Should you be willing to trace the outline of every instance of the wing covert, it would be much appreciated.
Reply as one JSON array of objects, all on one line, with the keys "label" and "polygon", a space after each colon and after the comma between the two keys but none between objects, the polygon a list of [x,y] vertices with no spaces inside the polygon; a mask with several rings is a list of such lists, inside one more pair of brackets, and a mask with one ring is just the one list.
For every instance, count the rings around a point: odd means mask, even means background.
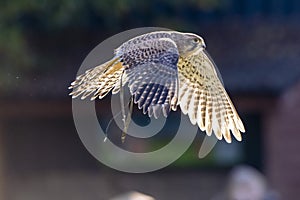
[{"label": "wing covert", "polygon": [[178,87],[178,79],[177,66],[179,55],[176,44],[170,38],[156,38],[158,39],[149,40],[139,43],[129,48],[127,46],[125,53],[117,49],[117,55],[119,56],[122,63],[125,68],[124,80],[123,84],[128,83],[129,90],[134,97],[134,102],[138,104],[139,109],[143,109],[143,114],[148,113],[149,116],[155,115],[153,117],[158,118],[161,111],[166,118],[171,109],[175,110],[177,105]]}]

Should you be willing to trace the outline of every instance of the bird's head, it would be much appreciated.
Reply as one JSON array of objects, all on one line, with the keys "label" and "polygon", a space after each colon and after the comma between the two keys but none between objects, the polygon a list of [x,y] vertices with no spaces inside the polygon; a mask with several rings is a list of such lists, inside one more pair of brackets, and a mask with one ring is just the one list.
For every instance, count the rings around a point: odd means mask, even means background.
[{"label": "bird's head", "polygon": [[197,51],[201,51],[206,48],[205,42],[204,42],[203,38],[195,34],[191,33],[185,33],[177,32],[173,32],[172,34],[171,32],[171,37],[174,41],[176,44],[180,55],[185,56],[189,55]]}]

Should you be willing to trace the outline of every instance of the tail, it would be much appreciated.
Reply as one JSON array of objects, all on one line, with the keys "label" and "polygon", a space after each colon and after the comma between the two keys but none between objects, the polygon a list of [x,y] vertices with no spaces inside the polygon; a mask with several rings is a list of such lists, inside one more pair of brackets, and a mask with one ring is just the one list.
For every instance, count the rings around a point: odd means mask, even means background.
[{"label": "tail", "polygon": [[69,94],[74,98],[81,96],[81,99],[84,99],[93,94],[91,97],[91,101],[97,98],[101,99],[107,95],[114,87],[116,87],[113,92],[116,93],[119,91],[119,81],[121,77],[124,67],[117,57],[116,57],[105,63],[94,68],[88,70],[83,74],[76,77],[75,81],[70,84],[72,85],[68,88],[74,90]]}]

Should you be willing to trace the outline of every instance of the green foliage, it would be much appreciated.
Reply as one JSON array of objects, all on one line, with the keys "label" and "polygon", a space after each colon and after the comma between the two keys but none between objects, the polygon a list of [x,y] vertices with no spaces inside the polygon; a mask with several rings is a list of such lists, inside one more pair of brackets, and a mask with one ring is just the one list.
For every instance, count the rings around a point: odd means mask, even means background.
[{"label": "green foliage", "polygon": [[[187,0],[179,1],[167,0],[163,1],[157,0],[146,1],[134,0],[43,0],[2,0],[0,4],[0,78],[3,83],[8,72],[29,70],[34,67],[37,57],[39,57],[38,52],[34,52],[31,46],[31,42],[28,36],[35,37],[41,33],[63,32],[68,29],[72,28],[83,29],[96,29],[115,31],[115,32],[132,27],[143,26],[161,26],[168,25],[174,28],[181,26],[185,23],[178,15],[187,12],[191,8],[201,11],[206,10],[217,9],[225,1],[219,0]],[[185,8],[185,12],[180,12]]]}]

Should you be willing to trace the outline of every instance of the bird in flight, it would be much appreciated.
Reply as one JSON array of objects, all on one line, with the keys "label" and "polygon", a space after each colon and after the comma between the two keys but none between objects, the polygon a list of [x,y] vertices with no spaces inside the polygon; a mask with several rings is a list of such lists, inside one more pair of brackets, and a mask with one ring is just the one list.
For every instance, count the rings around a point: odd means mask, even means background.
[{"label": "bird in flight", "polygon": [[231,143],[232,139],[231,134],[239,141],[242,141],[241,132],[245,132],[243,124],[218,75],[216,67],[213,61],[206,51],[206,46],[203,38],[195,34],[172,31],[155,31],[135,37],[125,42],[115,50],[113,58],[105,63],[88,70],[83,74],[79,75],[70,86],[72,98],[80,97],[84,99],[90,96],[92,101],[97,98],[101,99],[107,95],[111,90],[113,95],[121,91],[124,84],[128,84],[129,90],[133,98],[134,103],[138,104],[138,108],[143,110],[143,113],[158,118],[162,113],[166,118],[170,111],[175,111],[179,105],[181,111],[188,116],[192,124],[196,125],[209,136],[214,132],[215,136],[220,140],[224,138],[226,142]]}]

